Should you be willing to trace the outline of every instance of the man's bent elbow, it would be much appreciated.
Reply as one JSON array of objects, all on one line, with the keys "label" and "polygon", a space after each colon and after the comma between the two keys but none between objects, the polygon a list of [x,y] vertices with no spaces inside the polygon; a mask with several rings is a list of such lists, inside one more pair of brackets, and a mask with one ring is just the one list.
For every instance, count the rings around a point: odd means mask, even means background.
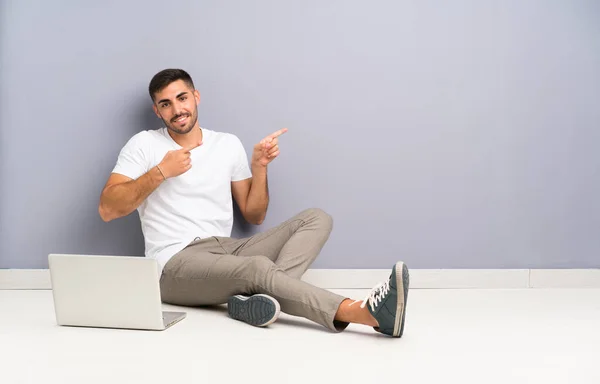
[{"label": "man's bent elbow", "polygon": [[102,205],[99,205],[98,208],[98,212],[100,217],[104,222],[108,222],[111,220],[108,216],[106,212],[103,208]]},{"label": "man's bent elbow", "polygon": [[115,215],[108,210],[101,204],[100,204],[98,208],[98,211],[101,218],[104,222],[109,222],[117,218],[118,216]]},{"label": "man's bent elbow", "polygon": [[252,224],[257,225],[261,225],[265,220],[265,216],[267,215],[262,215],[262,216],[255,218],[252,222]]},{"label": "man's bent elbow", "polygon": [[250,224],[255,225],[259,225],[263,223],[264,221],[264,216],[260,216],[254,215],[244,214],[244,219]]}]

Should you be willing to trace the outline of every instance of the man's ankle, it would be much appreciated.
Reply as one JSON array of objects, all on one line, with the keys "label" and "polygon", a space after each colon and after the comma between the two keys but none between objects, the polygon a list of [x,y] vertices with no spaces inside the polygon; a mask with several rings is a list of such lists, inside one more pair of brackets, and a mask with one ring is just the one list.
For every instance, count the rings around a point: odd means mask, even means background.
[{"label": "man's ankle", "polygon": [[374,327],[378,327],[379,325],[377,321],[366,306],[364,308],[360,308],[363,312],[364,320],[363,324]]},{"label": "man's ankle", "polygon": [[372,315],[366,306],[363,308],[361,308],[361,302],[357,302],[353,300],[349,299],[345,299],[340,305],[337,312],[335,316],[335,320],[343,321],[344,322],[361,324],[369,326],[378,327],[378,322]]}]

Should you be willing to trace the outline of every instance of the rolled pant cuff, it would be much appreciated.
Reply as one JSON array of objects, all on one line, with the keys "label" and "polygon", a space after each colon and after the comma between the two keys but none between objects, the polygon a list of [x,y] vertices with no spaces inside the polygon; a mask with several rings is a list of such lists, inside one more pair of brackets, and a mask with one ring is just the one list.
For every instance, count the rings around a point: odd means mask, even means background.
[{"label": "rolled pant cuff", "polygon": [[338,296],[337,304],[334,311],[332,311],[333,313],[328,316],[329,318],[327,323],[327,327],[332,331],[337,333],[343,331],[348,327],[349,323],[338,320],[335,319],[335,316],[339,307],[344,300],[346,300],[346,298],[341,296]]}]

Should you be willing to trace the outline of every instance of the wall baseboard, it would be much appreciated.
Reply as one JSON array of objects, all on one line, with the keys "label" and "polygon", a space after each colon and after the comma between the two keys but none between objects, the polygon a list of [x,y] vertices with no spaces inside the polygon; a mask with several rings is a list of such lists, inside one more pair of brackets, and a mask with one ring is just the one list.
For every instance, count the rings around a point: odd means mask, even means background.
[{"label": "wall baseboard", "polygon": [[[411,288],[422,289],[503,289],[526,288],[600,288],[600,269],[411,269]],[[305,274],[302,279],[307,282],[320,287],[330,289],[367,289],[386,279],[391,271],[387,269],[310,269]],[[48,269],[0,269],[0,289],[7,290],[46,290],[51,289],[51,281]]]},{"label": "wall baseboard", "polygon": [[5,290],[9,289],[20,290],[28,290],[51,289],[51,283],[50,274],[48,269],[0,269],[0,289]]}]

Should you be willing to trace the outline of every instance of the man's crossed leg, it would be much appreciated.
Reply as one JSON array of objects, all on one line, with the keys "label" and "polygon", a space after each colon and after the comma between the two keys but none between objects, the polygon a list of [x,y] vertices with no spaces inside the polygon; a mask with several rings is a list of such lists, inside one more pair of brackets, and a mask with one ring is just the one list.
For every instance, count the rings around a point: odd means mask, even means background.
[{"label": "man's crossed leg", "polygon": [[259,326],[265,326],[276,320],[280,309],[286,313],[307,318],[337,332],[346,328],[349,322],[373,326],[376,330],[397,337],[403,336],[404,316],[409,283],[408,271],[402,262],[397,263],[387,281],[375,287],[361,305],[354,305],[358,302],[306,283],[300,279],[319,254],[332,231],[333,219],[321,209],[308,209],[272,229],[247,238],[239,239],[223,237],[212,237],[195,241],[170,259],[165,266],[160,284],[163,301],[171,304],[196,306],[228,303],[228,310],[232,317]]}]

